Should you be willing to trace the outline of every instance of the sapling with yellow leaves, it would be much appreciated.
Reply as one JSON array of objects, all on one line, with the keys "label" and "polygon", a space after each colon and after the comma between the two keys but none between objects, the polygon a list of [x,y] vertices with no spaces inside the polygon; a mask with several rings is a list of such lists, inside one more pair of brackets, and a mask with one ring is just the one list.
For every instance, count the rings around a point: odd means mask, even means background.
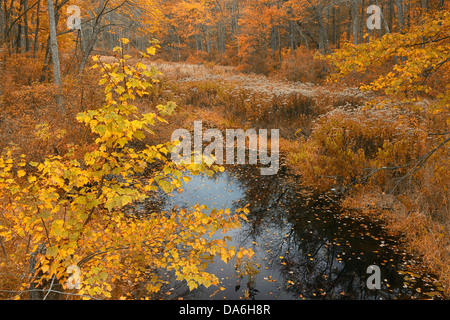
[{"label": "sapling with yellow leaves", "polygon": [[[141,217],[130,212],[133,204],[142,202],[160,189],[167,193],[182,189],[183,182],[189,181],[188,174],[223,171],[223,168],[205,160],[202,164],[176,164],[170,160],[170,152],[177,142],[146,146],[138,149],[134,147],[136,141],[143,141],[146,136],[153,134],[152,127],[167,121],[166,117],[175,113],[176,105],[172,102],[157,106],[158,112],[142,114],[133,103],[139,97],[145,96],[157,80],[158,71],[140,62],[133,66],[128,65],[129,56],[124,54],[123,46],[128,40],[122,39],[122,46],[115,48],[117,62],[110,64],[103,63],[99,57],[94,57],[93,69],[101,69],[102,77],[99,83],[105,94],[105,101],[101,107],[78,114],[77,120],[89,127],[95,138],[94,144],[81,158],[76,156],[79,147],[73,146],[66,155],[49,157],[40,163],[26,160],[26,154],[16,156],[20,150],[9,148],[0,157],[0,198],[1,204],[0,236],[3,248],[14,248],[3,267],[13,264],[19,265],[23,273],[30,272],[28,278],[17,291],[16,298],[25,298],[24,292],[38,291],[42,298],[48,298],[47,292],[55,291],[59,294],[87,298],[127,298],[126,287],[136,283],[144,283],[149,299],[168,281],[159,276],[158,269],[172,271],[178,280],[185,281],[190,289],[218,284],[218,277],[203,270],[217,255],[226,263],[235,257],[252,256],[252,251],[228,246],[226,237],[211,237],[217,232],[239,227],[241,219],[249,212],[247,208],[234,213],[227,209],[222,210],[210,209],[200,204],[189,210],[162,212],[149,212]],[[67,284],[67,269],[74,265],[80,268],[80,287],[70,291]],[[157,45],[153,43],[143,57],[154,55]],[[117,284],[124,284],[121,293],[113,295],[113,290]],[[146,169],[151,169],[151,174],[142,175]],[[32,260],[33,264],[24,263],[24,259]]]}]

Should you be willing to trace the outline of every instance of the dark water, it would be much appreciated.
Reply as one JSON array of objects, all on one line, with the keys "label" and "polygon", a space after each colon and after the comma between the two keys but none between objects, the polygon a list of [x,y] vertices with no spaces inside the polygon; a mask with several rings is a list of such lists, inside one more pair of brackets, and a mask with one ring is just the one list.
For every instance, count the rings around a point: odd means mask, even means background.
[{"label": "dark water", "polygon": [[[314,196],[300,187],[301,183],[296,177],[281,173],[275,176],[260,176],[259,171],[251,167],[232,167],[212,178],[205,176],[195,176],[185,185],[183,193],[163,198],[161,206],[166,209],[176,206],[189,208],[198,203],[206,205],[210,208],[226,208],[235,209],[249,204],[250,213],[240,229],[231,231],[227,234],[234,240],[228,244],[238,247],[251,248],[256,254],[253,261],[235,268],[234,260],[226,264],[218,259],[206,269],[218,277],[224,290],[220,291],[217,286],[201,287],[191,292],[181,283],[170,283],[171,295],[163,298],[209,299],[333,299],[441,299],[442,288],[433,276],[422,270],[420,261],[399,249],[401,240],[387,236],[382,222],[369,220],[353,212],[343,212],[330,196],[322,195]],[[366,269],[371,265],[377,265],[381,271],[381,289],[368,289],[366,283],[369,276]]]}]

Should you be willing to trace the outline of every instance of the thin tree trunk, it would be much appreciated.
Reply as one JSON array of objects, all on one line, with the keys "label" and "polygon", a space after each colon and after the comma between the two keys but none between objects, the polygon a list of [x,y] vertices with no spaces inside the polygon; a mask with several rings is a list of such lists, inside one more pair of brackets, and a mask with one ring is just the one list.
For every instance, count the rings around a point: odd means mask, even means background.
[{"label": "thin tree trunk", "polygon": [[404,22],[406,27],[410,27],[410,13],[408,1],[404,2],[404,13],[403,11],[404,17]]},{"label": "thin tree trunk", "polygon": [[10,25],[10,20],[12,15],[13,7],[14,0],[10,1],[9,9],[8,9],[6,0],[5,0],[4,4],[5,16],[5,35],[6,39],[4,39],[8,41],[8,53],[11,54],[13,50],[13,30],[11,30]]},{"label": "thin tree trunk", "polygon": [[272,27],[271,34],[271,44],[272,54],[274,61],[276,58],[276,53],[277,45],[276,40],[275,27]]},{"label": "thin tree trunk", "polygon": [[335,47],[337,42],[337,33],[336,16],[336,9],[333,5],[332,12],[332,41],[333,47]]},{"label": "thin tree trunk", "polygon": [[[17,34],[15,46],[17,54],[18,53],[20,53],[22,48],[22,28],[23,30],[22,21],[23,17],[19,19],[17,25]],[[21,14],[23,7],[23,0],[21,0],[18,12],[18,14]]]},{"label": "thin tree trunk", "polygon": [[316,9],[317,21],[318,21],[319,29],[319,51],[321,54],[325,54],[325,28],[322,15],[323,15],[323,11],[321,7],[317,5]]},{"label": "thin tree trunk", "polygon": [[46,74],[48,66],[50,62],[51,57],[50,50],[50,39],[48,36],[46,43],[46,50],[44,60],[44,65],[42,70],[42,74],[40,80],[42,82],[44,82],[46,78]]},{"label": "thin tree trunk", "polygon": [[[306,36],[305,35],[302,30],[300,23],[299,24],[298,20],[296,25],[298,30],[300,34],[304,40],[305,41],[305,45],[308,51],[310,49],[309,47],[309,43]],[[301,43],[300,44],[301,46]]]},{"label": "thin tree trunk", "polygon": [[336,21],[336,44],[338,49],[340,48],[341,38],[341,16],[339,15],[339,11],[337,12]]},{"label": "thin tree trunk", "polygon": [[421,6],[423,13],[426,13],[428,9],[428,0],[421,0]]},{"label": "thin tree trunk", "polygon": [[295,39],[295,33],[294,22],[291,20],[289,20],[290,34],[290,42],[291,52],[294,52],[296,48]]},{"label": "thin tree trunk", "polygon": [[4,27],[3,29],[4,24],[4,20],[3,5],[4,0],[0,0],[0,42],[3,43],[4,41]]},{"label": "thin tree trunk", "polygon": [[[210,47],[209,32],[209,27],[207,27],[206,30],[206,37],[205,39],[206,51],[209,55],[210,51]],[[180,38],[177,30],[177,34],[178,46],[179,44],[178,50],[179,60],[181,60],[180,51]]]},{"label": "thin tree trunk", "polygon": [[347,42],[350,42],[352,30],[352,10],[350,6],[349,5],[348,9],[347,30],[347,33],[346,31],[347,37]]},{"label": "thin tree trunk", "polygon": [[356,45],[358,44],[358,29],[359,25],[358,20],[359,11],[358,8],[358,4],[359,0],[354,0],[353,3],[353,44]]},{"label": "thin tree trunk", "polygon": [[389,21],[388,19],[389,29],[391,30],[393,29],[393,25],[394,9],[394,0],[389,0]]},{"label": "thin tree trunk", "polygon": [[49,17],[49,27],[50,47],[52,55],[52,59],[54,79],[54,84],[58,87],[58,91],[56,96],[57,104],[58,108],[61,113],[65,113],[65,108],[63,100],[62,91],[61,73],[60,68],[59,52],[58,48],[56,26],[54,8],[53,4],[53,0],[47,0],[48,13]]},{"label": "thin tree trunk", "polygon": [[25,52],[28,52],[30,49],[29,37],[28,28],[28,0],[24,0],[24,11],[25,9],[24,16],[24,24],[25,48]]},{"label": "thin tree trunk", "polygon": [[[46,46],[46,51],[44,61],[44,66],[42,70],[42,75],[40,79],[41,82],[45,81],[46,75],[45,75],[52,58],[51,55],[50,40],[50,36],[47,37]],[[57,1],[55,5],[57,9],[55,13],[55,26],[57,26],[59,21],[59,12],[58,10],[68,1],[66,0],[65,1],[58,5]]]},{"label": "thin tree trunk", "polygon": [[240,54],[240,41],[239,37],[240,37],[239,19],[239,1],[237,0],[235,0],[234,5],[235,3],[235,17],[234,15],[236,30],[237,47],[238,53],[238,57]]},{"label": "thin tree trunk", "polygon": [[[383,23],[386,33],[391,33],[391,27],[388,23],[388,22],[385,17],[383,11],[384,13],[383,6],[381,6],[381,20]],[[379,5],[378,0],[375,0],[376,5],[380,6]],[[380,31],[380,37],[382,36],[381,29]]]},{"label": "thin tree trunk", "polygon": [[360,13],[361,11],[360,21],[359,40],[360,43],[363,42],[363,37],[365,33],[366,25],[365,13],[366,13],[365,0],[360,0],[362,1],[361,6],[361,8]]},{"label": "thin tree trunk", "polygon": [[282,46],[281,41],[281,35],[280,28],[278,25],[277,29],[277,33],[278,47],[278,61],[281,63],[282,58],[281,55]]},{"label": "thin tree trunk", "polygon": [[218,24],[217,35],[218,37],[217,42],[217,46],[218,52],[224,52],[225,50],[225,31],[221,21],[219,21]]},{"label": "thin tree trunk", "polygon": [[403,1],[401,0],[396,0],[397,14],[397,15],[399,26],[400,31],[402,31],[404,27],[404,23],[403,6]]},{"label": "thin tree trunk", "polygon": [[329,19],[330,7],[328,6],[321,10],[323,11],[321,12],[325,14],[325,22],[322,17],[323,29],[324,47],[325,54],[326,53],[329,51]]},{"label": "thin tree trunk", "polygon": [[38,49],[38,38],[40,23],[40,8],[41,0],[38,0],[38,3],[36,13],[36,29],[34,38],[33,49],[33,57],[35,57]]},{"label": "thin tree trunk", "polygon": [[94,19],[94,24],[91,37],[90,38],[84,51],[82,59],[79,68],[78,73],[81,74],[84,70],[85,68],[90,55],[95,46],[97,42],[98,36],[100,34],[101,28],[101,22],[103,14],[103,12],[105,8],[105,0],[101,0],[98,7],[97,12],[97,16],[95,20]]},{"label": "thin tree trunk", "polygon": [[[177,45],[178,57],[178,61],[181,61],[181,44],[180,37],[177,29]],[[208,54],[209,52],[209,51],[208,49]],[[209,48],[209,44],[208,47]]]}]

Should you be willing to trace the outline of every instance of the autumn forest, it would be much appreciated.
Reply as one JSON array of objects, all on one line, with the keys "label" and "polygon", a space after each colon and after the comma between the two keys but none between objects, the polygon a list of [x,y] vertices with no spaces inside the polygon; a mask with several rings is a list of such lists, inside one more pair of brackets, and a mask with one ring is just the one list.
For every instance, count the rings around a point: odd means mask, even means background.
[{"label": "autumn forest", "polygon": [[[0,0],[0,300],[193,300],[229,299],[244,300],[273,299],[284,300],[449,299],[450,291],[450,12],[447,0]],[[188,153],[177,161],[181,146]]]}]

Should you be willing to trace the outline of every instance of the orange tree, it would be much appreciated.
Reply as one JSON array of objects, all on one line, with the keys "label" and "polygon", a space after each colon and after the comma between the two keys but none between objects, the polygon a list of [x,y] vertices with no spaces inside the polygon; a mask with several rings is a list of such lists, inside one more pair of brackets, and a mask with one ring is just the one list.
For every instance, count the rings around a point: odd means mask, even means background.
[{"label": "orange tree", "polygon": [[[105,101],[103,107],[78,114],[77,120],[89,127],[96,138],[91,150],[78,159],[76,146],[63,156],[48,157],[41,163],[26,160],[27,156],[12,148],[4,151],[0,158],[0,199],[1,203],[0,238],[5,260],[1,263],[2,270],[16,270],[23,275],[30,272],[20,287],[7,287],[19,299],[27,291],[32,298],[47,298],[65,294],[88,298],[111,298],[115,283],[146,283],[147,297],[160,290],[167,280],[159,277],[158,271],[163,269],[174,272],[177,280],[184,280],[191,290],[199,285],[209,286],[218,283],[217,277],[204,271],[207,264],[217,255],[226,262],[235,257],[251,256],[251,251],[227,246],[227,237],[213,239],[212,235],[217,231],[238,227],[248,209],[239,210],[233,214],[228,210],[210,210],[202,205],[178,212],[152,212],[140,217],[125,209],[145,199],[159,188],[167,193],[182,189],[182,182],[190,180],[183,172],[212,174],[224,168],[215,165],[201,164],[177,165],[169,159],[170,152],[177,142],[147,146],[141,150],[133,149],[133,142],[143,140],[147,134],[152,134],[151,127],[166,121],[164,117],[174,112],[174,103],[158,106],[159,113],[140,114],[133,103],[137,96],[145,96],[159,72],[140,63],[133,67],[127,65],[122,46],[116,48],[118,62],[104,65],[96,56],[94,68],[101,68],[103,76],[99,84],[104,87]],[[80,270],[80,286],[68,282],[68,268]],[[149,167],[153,173],[147,179],[140,175]],[[152,46],[144,56],[154,53],[156,47]]]},{"label": "orange tree", "polygon": [[[437,98],[439,103],[434,104],[434,110],[438,112],[449,107],[450,103],[449,67],[450,63],[450,11],[440,11],[425,16],[422,21],[405,33],[392,33],[384,35],[381,39],[373,39],[369,42],[360,44],[356,46],[348,42],[343,48],[324,58],[330,62],[337,71],[332,78],[337,79],[354,72],[365,73],[368,68],[379,70],[379,76],[369,84],[361,87],[362,91],[373,91],[380,92],[403,102],[412,102],[426,95]],[[392,68],[381,68],[386,65]]]},{"label": "orange tree", "polygon": [[427,167],[432,180],[442,191],[442,200],[446,205],[448,198],[449,154],[450,130],[449,105],[450,93],[449,77],[450,55],[450,13],[445,10],[425,15],[422,22],[404,33],[386,34],[381,38],[357,45],[348,43],[334,53],[321,57],[332,65],[336,72],[330,79],[335,80],[358,73],[364,74],[369,70],[380,70],[378,76],[369,83],[361,84],[360,90],[378,93],[376,99],[367,103],[368,108],[353,110],[338,109],[319,119],[308,142],[301,146],[300,151],[293,156],[293,160],[301,165],[305,178],[318,185],[327,187],[336,182],[345,186],[356,185],[375,177],[379,179],[379,184],[388,187],[386,191],[393,191],[414,177],[418,181],[423,181],[423,176],[419,169]]}]

